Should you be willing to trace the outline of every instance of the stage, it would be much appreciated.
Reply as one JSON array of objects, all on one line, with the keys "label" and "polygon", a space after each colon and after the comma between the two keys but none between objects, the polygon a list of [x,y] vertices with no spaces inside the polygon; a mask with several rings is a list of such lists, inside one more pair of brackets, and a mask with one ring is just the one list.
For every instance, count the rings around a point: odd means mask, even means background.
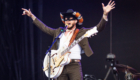
[{"label": "stage", "polygon": [[[39,28],[35,26],[30,18],[26,16],[22,16],[22,12],[21,8],[31,9],[32,13],[46,25],[52,28],[65,27],[61,20],[60,16],[60,12],[64,12],[68,9],[72,9],[81,13],[84,19],[82,27],[89,28],[94,26],[98,24],[101,19],[103,15],[103,12],[101,3],[107,4],[109,0],[1,0],[0,3],[0,60],[0,79],[3,80],[48,80],[43,71],[43,61],[47,50],[51,44],[53,39],[52,36],[48,35],[40,30]],[[107,54],[111,53],[110,52],[110,25],[112,25],[112,53],[116,55],[116,60],[120,64],[127,65],[137,70],[138,73],[140,73],[140,35],[139,37],[140,31],[140,0],[115,0],[116,5],[114,10],[112,10],[112,17],[108,14],[108,22],[104,30],[99,33],[93,37],[88,39],[92,50],[93,50],[94,54],[90,57],[85,56],[85,54],[82,54],[82,60],[81,60],[83,75],[88,74],[94,75],[98,79],[104,79],[108,70],[110,66],[110,62],[106,61]],[[120,80],[124,80],[125,72],[120,72]],[[111,72],[106,80],[115,80]]]}]

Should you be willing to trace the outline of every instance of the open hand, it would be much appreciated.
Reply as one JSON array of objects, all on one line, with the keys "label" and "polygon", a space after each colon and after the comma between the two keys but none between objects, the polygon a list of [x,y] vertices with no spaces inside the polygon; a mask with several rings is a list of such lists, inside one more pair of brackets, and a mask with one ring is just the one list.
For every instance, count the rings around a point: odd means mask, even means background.
[{"label": "open hand", "polygon": [[30,17],[32,16],[32,13],[30,9],[28,10],[24,8],[22,8],[23,12],[24,13],[21,15],[26,15]]},{"label": "open hand", "polygon": [[115,1],[110,0],[108,4],[105,6],[104,6],[103,2],[102,4],[103,10],[105,15],[109,15],[108,14],[111,10],[115,8]]}]

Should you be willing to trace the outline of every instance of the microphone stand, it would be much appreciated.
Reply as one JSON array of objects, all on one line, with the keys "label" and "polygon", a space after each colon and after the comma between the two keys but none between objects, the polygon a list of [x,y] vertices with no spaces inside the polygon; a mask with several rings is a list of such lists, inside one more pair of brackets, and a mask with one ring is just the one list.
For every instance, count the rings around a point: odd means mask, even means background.
[{"label": "microphone stand", "polygon": [[48,53],[49,59],[49,65],[48,76],[48,80],[50,80],[50,76],[51,68],[51,49],[53,45],[58,39],[61,34],[61,33],[65,32],[66,29],[67,29],[67,25],[65,29],[64,27],[62,30],[61,28],[61,31],[57,37],[55,39],[52,44],[47,51],[46,54]]}]

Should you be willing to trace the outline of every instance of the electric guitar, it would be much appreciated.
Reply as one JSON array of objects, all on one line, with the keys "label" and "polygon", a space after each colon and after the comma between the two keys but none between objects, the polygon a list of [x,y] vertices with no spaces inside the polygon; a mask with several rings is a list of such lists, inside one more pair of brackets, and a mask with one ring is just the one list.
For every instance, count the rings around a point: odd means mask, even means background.
[{"label": "electric guitar", "polygon": [[[58,77],[60,77],[58,76],[62,73],[63,69],[64,66],[70,63],[70,58],[69,57],[70,53],[69,50],[77,44],[83,39],[86,37],[88,37],[96,35],[97,32],[98,34],[97,27],[95,27],[89,30],[82,36],[78,39],[74,41],[73,42],[70,46],[66,48],[64,47],[60,48],[57,50],[51,50],[51,58],[50,69],[51,67],[50,74],[50,78],[56,79]],[[48,78],[49,64],[49,55],[48,54],[50,53],[47,53],[44,59],[43,65],[44,69],[43,70],[45,73]]]}]

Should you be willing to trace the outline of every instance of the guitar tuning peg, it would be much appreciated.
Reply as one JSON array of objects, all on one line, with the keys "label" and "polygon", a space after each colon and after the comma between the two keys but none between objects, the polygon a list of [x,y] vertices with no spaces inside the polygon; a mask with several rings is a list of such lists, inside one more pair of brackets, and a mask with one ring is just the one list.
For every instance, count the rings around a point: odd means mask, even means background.
[{"label": "guitar tuning peg", "polygon": [[92,38],[92,36],[89,37]]}]

